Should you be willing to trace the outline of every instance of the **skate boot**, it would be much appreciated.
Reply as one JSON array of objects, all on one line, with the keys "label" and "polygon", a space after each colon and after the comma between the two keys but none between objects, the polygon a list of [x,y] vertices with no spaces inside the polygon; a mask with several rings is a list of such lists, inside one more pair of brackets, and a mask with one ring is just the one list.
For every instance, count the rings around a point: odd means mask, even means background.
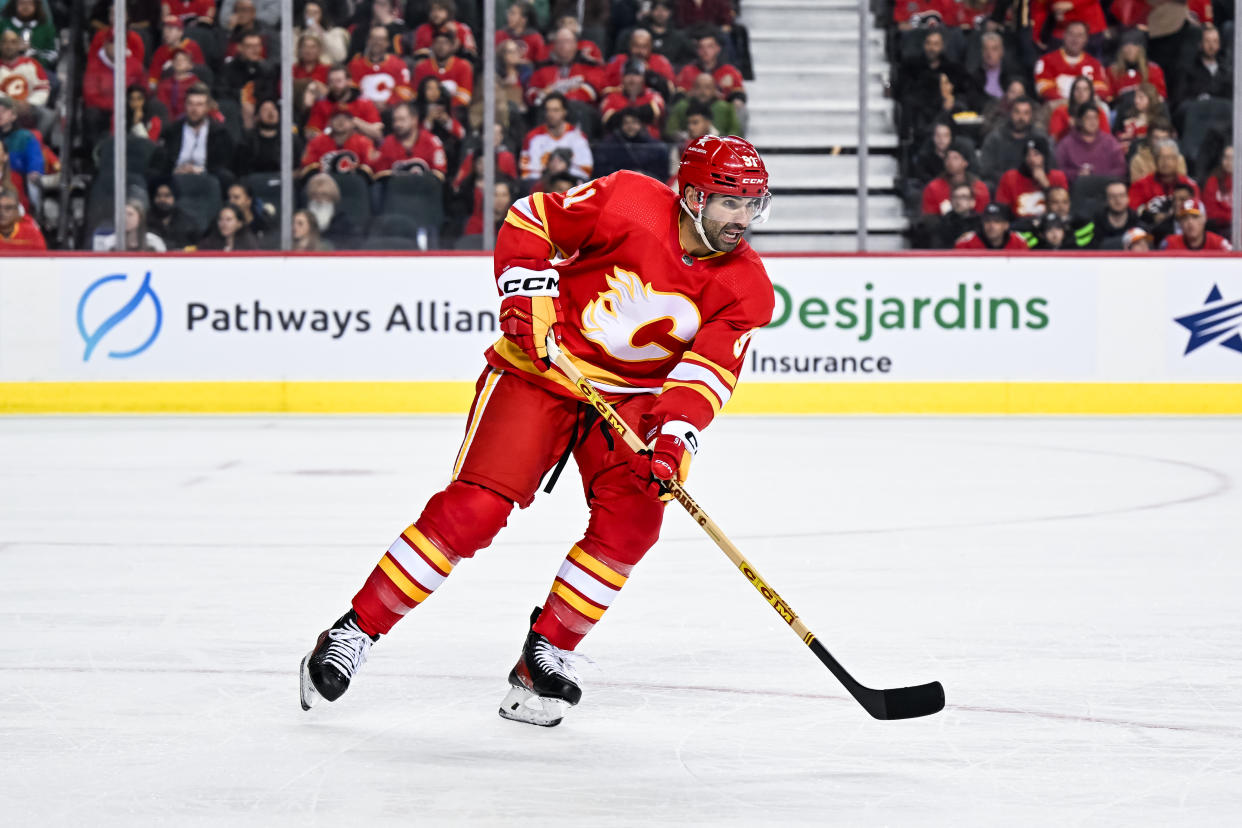
[{"label": "skate boot", "polygon": [[[520,657],[508,677],[511,689],[504,699],[499,709],[500,716],[507,719],[548,727],[555,726],[560,723],[566,710],[580,701],[581,694],[574,662],[584,657],[570,651],[557,648],[544,637],[530,629]],[[532,628],[540,613],[540,608],[536,608],[531,617]]]},{"label": "skate boot", "polygon": [[330,628],[321,633],[313,650],[303,658],[300,668],[300,702],[303,710],[309,710],[321,697],[332,703],[345,693],[354,675],[365,661],[371,646],[380,636],[371,637],[358,627],[356,613],[351,609]]}]

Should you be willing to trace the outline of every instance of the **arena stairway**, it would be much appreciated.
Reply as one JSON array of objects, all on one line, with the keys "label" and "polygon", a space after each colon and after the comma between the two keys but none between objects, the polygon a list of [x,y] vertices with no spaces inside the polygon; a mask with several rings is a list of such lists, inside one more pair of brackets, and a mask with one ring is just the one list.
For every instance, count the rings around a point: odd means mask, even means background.
[{"label": "arena stairway", "polygon": [[[763,155],[770,173],[774,200],[771,220],[752,231],[750,241],[760,251],[854,251],[857,227],[858,72],[859,52],[857,0],[744,0],[741,20],[748,28],[756,80],[747,82],[749,119],[746,134]],[[902,233],[907,224],[895,185],[898,141],[891,102],[884,93],[890,67],[884,51],[884,30],[874,27],[868,38],[868,171],[867,250],[878,251],[900,249],[906,245]]]}]

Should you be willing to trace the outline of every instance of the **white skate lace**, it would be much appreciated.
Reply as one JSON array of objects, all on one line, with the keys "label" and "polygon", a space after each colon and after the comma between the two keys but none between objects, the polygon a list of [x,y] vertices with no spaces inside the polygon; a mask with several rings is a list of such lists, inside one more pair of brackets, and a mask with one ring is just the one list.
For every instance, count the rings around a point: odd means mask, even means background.
[{"label": "white skate lace", "polygon": [[334,627],[327,632],[330,642],[324,657],[325,662],[335,667],[347,678],[351,678],[365,661],[372,643],[371,638],[351,623],[343,627]]},{"label": "white skate lace", "polygon": [[580,677],[579,668],[583,665],[595,665],[594,661],[587,656],[576,652],[557,648],[545,639],[537,641],[534,648],[534,659],[537,666],[546,673],[562,676],[575,684],[580,684]]}]

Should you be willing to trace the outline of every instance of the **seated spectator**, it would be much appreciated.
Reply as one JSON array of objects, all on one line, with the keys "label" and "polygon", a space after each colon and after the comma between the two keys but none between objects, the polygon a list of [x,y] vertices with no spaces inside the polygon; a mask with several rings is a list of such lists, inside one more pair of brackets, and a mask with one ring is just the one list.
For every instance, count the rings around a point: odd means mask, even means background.
[{"label": "seated spectator", "polygon": [[352,249],[365,234],[357,225],[352,218],[338,208],[341,196],[339,187],[334,179],[326,173],[317,173],[310,178],[306,185],[307,211],[313,216],[323,238],[337,249]]},{"label": "seated spectator", "polygon": [[678,0],[676,11],[676,20],[679,27],[686,29],[704,25],[717,27],[728,31],[734,21],[735,14],[732,3],[728,0]]},{"label": "seated spectator", "polygon": [[1046,109],[1043,104],[1038,103],[1030,96],[1025,82],[1020,79],[1014,79],[1009,82],[1002,98],[991,100],[984,106],[982,115],[983,121],[981,131],[983,139],[1002,128],[1009,123],[1011,110],[1014,103],[1024,99],[1031,102],[1033,111],[1033,122],[1038,122],[1043,119],[1034,116],[1036,108],[1042,111]]},{"label": "seated spectator", "polygon": [[232,14],[227,22],[227,35],[226,58],[235,58],[245,38],[257,35],[260,39],[260,46],[257,59],[264,60],[272,50],[273,40],[272,34],[257,17],[257,7],[253,0],[236,0]]},{"label": "seated spectator", "polygon": [[[1139,180],[1155,171],[1155,163],[1154,146],[1163,141],[1173,139],[1173,128],[1170,122],[1162,120],[1149,124],[1146,137],[1137,143],[1137,147],[1132,145],[1129,157],[1129,178],[1131,182]],[[1184,158],[1178,171],[1182,175],[1188,174]]]},{"label": "seated spectator", "polygon": [[26,55],[27,47],[17,30],[9,29],[0,33],[0,93],[17,102],[21,116],[33,126],[39,121],[34,111],[46,108],[50,93],[50,81],[44,67],[37,59]]},{"label": "seated spectator", "polygon": [[1067,227],[1071,225],[1072,212],[1069,188],[1055,185],[1048,188],[1045,195],[1046,213],[1055,213],[1066,221]]},{"label": "seated spectator", "polygon": [[525,88],[533,71],[531,66],[521,60],[521,48],[517,41],[505,40],[496,46],[497,75],[498,79],[498,91],[501,97],[513,104],[523,113],[526,111]]},{"label": "seated spectator", "polygon": [[15,31],[26,46],[28,56],[35,58],[47,70],[52,70],[56,67],[59,57],[59,47],[56,27],[50,18],[43,0],[9,0],[0,11],[0,32]]},{"label": "seated spectator", "polygon": [[[1081,29],[1084,48],[1091,41],[1090,51],[1097,56],[1102,46],[1107,23],[1100,0],[1058,0],[1058,2],[1034,2],[1029,5],[1031,31],[1038,47],[1045,48],[1059,41],[1069,42],[1076,29]],[[1043,38],[1046,31],[1050,34],[1046,43]]]},{"label": "seated spectator", "polygon": [[942,34],[935,30],[928,32],[923,42],[923,55],[902,64],[894,96],[902,103],[902,133],[912,135],[916,141],[922,141],[944,108],[941,78],[943,74],[954,88],[965,89],[969,83],[961,67],[944,57],[944,43]]},{"label": "seated spectator", "polygon": [[1181,83],[1177,85],[1179,102],[1184,102],[1209,98],[1233,99],[1233,69],[1229,58],[1222,54],[1220,31],[1214,28],[1207,28],[1202,31],[1199,49],[1194,61],[1190,66],[1188,72],[1181,73],[1182,77]]},{"label": "seated spectator", "polygon": [[1164,239],[1160,249],[1193,252],[1208,251],[1227,251],[1233,249],[1230,243],[1223,237],[1206,229],[1206,210],[1202,202],[1196,199],[1187,199],[1180,204],[1176,213],[1180,233],[1171,234]]},{"label": "seated spectator", "polygon": [[1229,146],[1224,149],[1219,164],[1210,174],[1206,182],[1203,194],[1210,228],[1221,233],[1228,233],[1231,227],[1232,215],[1232,184],[1234,161],[1234,146]]},{"label": "seated spectator", "polygon": [[158,143],[163,126],[163,118],[154,112],[158,105],[154,106],[150,104],[146,87],[139,85],[134,85],[127,89],[126,123],[128,127],[128,134],[132,137],[143,138]]},{"label": "seated spectator", "polygon": [[1047,142],[1042,136],[1034,136],[1028,140],[1023,162],[1017,167],[1006,172],[1001,178],[996,191],[996,202],[1006,206],[1016,218],[1037,218],[1046,212],[1046,191],[1051,187],[1069,187],[1066,177],[1060,170],[1048,168],[1049,150]]},{"label": "seated spectator", "polygon": [[12,168],[9,162],[10,158],[4,144],[0,141],[0,190],[10,190],[17,194],[22,208],[27,212],[31,209],[27,197],[24,177]]},{"label": "seated spectator", "polygon": [[317,221],[308,210],[297,210],[293,215],[291,231],[292,239],[292,250],[304,252],[326,252],[334,250],[333,244],[321,238],[320,232]]},{"label": "seated spectator", "polygon": [[410,29],[401,15],[401,5],[399,0],[371,0],[369,19],[366,13],[366,3],[354,3],[355,9],[351,27],[350,54],[360,54],[365,48],[371,29],[377,26],[384,26],[388,31],[388,42],[395,44],[405,44],[412,43]]},{"label": "seated spectator", "polygon": [[[582,28],[575,14],[568,14],[558,17],[553,26],[549,27],[550,33],[565,28],[569,29],[577,39],[577,50],[583,61],[603,67],[604,61],[600,47],[592,41],[582,37]],[[541,51],[537,57],[536,63],[542,63],[550,60],[550,44],[545,42]]]},{"label": "seated spectator", "polygon": [[970,231],[961,236],[954,245],[954,249],[965,250],[1013,250],[1028,251],[1028,245],[1018,234],[1010,231],[1010,215],[1008,209],[1001,204],[991,203],[983,209],[981,219],[981,232]]},{"label": "seated spectator", "polygon": [[465,129],[461,121],[450,115],[449,107],[452,103],[446,91],[437,78],[429,77],[424,79],[419,87],[417,98],[417,110],[424,114],[422,127],[439,139],[444,148],[449,168],[455,168],[460,161],[462,144],[466,137]]},{"label": "seated spectator", "polygon": [[1136,226],[1125,232],[1121,238],[1121,249],[1127,252],[1133,252],[1138,253],[1151,251],[1154,240],[1152,236],[1144,229]]},{"label": "seated spectator", "polygon": [[387,38],[387,31],[383,26],[372,27],[365,50],[350,61],[348,67],[352,83],[358,88],[361,96],[370,101],[381,111],[386,110],[399,101],[398,87],[410,87],[412,80],[410,72],[405,62],[391,52],[390,43]]},{"label": "seated spectator", "polygon": [[[36,191],[46,168],[45,163],[44,149],[40,141],[31,131],[17,126],[18,110],[17,104],[6,96],[0,95],[0,142],[5,146],[10,170],[20,176],[25,183],[22,199],[24,204],[29,192]],[[7,182],[0,181],[0,187]]]},{"label": "seated spectator", "polygon": [[1177,206],[1186,201],[1196,201],[1194,190],[1186,183],[1178,183],[1174,187],[1168,200],[1170,207],[1167,212],[1154,214],[1140,209],[1140,218],[1144,225],[1158,242],[1162,242],[1167,237],[1180,232],[1180,228],[1177,222],[1176,212]]},{"label": "seated spectator", "polygon": [[309,32],[305,32],[297,38],[297,57],[292,69],[292,77],[294,81],[315,81],[327,86],[328,82],[328,74],[331,64],[323,57],[323,41],[319,35]]},{"label": "seated spectator", "polygon": [[968,233],[979,233],[982,228],[974,190],[969,184],[961,183],[954,186],[950,198],[951,210],[942,215],[932,228],[932,246],[937,249],[952,249],[958,240]]},{"label": "seated spectator", "polygon": [[636,60],[645,67],[645,83],[659,92],[667,100],[672,99],[675,88],[673,68],[667,59],[653,51],[653,39],[651,33],[645,29],[635,29],[630,36],[626,52],[617,55],[604,67],[602,82],[605,94],[621,87],[621,71],[627,60]]},{"label": "seated spectator", "polygon": [[213,0],[162,0],[163,16],[176,16],[184,27],[192,23],[198,23],[204,25],[212,25],[215,21],[217,3]]},{"label": "seated spectator", "polygon": [[[126,35],[127,53],[127,62],[136,61],[144,66],[146,62],[146,46],[141,36],[134,29],[132,23]],[[87,57],[97,53],[102,49],[105,43],[112,43],[114,39],[111,26],[112,16],[112,2],[107,2],[107,17],[108,25],[101,28],[94,33],[87,50]],[[109,61],[114,57],[109,51]]]},{"label": "seated spectator", "polygon": [[[270,28],[279,27],[280,23],[280,9],[282,0],[255,0],[257,18],[264,25]],[[226,25],[232,20],[236,9],[237,0],[221,0],[217,5],[217,20],[224,21]],[[295,0],[294,5],[295,15],[302,4],[303,0]],[[339,5],[340,0],[328,0]]]},{"label": "seated spectator", "polygon": [[1109,248],[1112,240],[1118,239],[1132,229],[1140,227],[1140,220],[1136,211],[1130,207],[1128,190],[1125,182],[1119,179],[1111,182],[1106,186],[1105,193],[1106,202],[1104,208],[1084,227],[1087,245],[1096,248]]},{"label": "seated spectator", "polygon": [[[498,175],[494,183],[493,214],[494,230],[498,234],[515,199],[516,187],[513,181]],[[484,203],[481,189],[476,188],[473,200],[473,209],[463,229],[462,236],[467,237],[479,236],[483,231],[482,211]]]},{"label": "seated spectator", "polygon": [[1070,184],[1080,175],[1123,177],[1126,173],[1126,164],[1123,150],[1119,142],[1109,133],[1100,129],[1100,115],[1098,109],[1089,102],[1075,105],[1075,128],[1058,143],[1056,149],[1057,162]]},{"label": "seated spectator", "polygon": [[621,108],[611,120],[608,133],[603,138],[602,143],[621,144],[648,144],[659,140],[650,134],[648,126],[639,110],[635,108]]},{"label": "seated spectator", "polygon": [[1155,89],[1151,84],[1144,83],[1134,90],[1131,102],[1124,110],[1118,113],[1113,130],[1126,153],[1134,142],[1140,140],[1146,135],[1152,122],[1168,120],[1168,114]]},{"label": "seated spectator", "polygon": [[720,98],[715,81],[710,75],[703,73],[694,81],[687,95],[680,98],[669,110],[664,130],[665,139],[677,144],[686,141],[690,108],[696,105],[707,108],[709,113],[707,117],[714,126],[717,134],[742,136],[742,129],[736,108]]},{"label": "seated spectator", "polygon": [[713,117],[713,111],[699,102],[693,100],[686,112],[685,140],[679,143],[677,150],[677,158],[680,159],[681,155],[689,144],[706,135],[721,136],[720,132],[716,126]]},{"label": "seated spectator", "polygon": [[153,91],[157,89],[166,72],[171,71],[174,52],[180,50],[188,53],[192,65],[204,65],[205,61],[201,48],[196,42],[186,37],[180,18],[175,15],[167,15],[163,23],[161,45],[154,51],[148,71],[148,86]]},{"label": "seated spectator", "polygon": [[991,199],[985,183],[969,171],[970,150],[962,143],[954,140],[946,151],[942,174],[931,180],[923,190],[922,201],[922,215],[944,215],[953,210],[950,199],[952,188],[963,183],[972,188],[976,209],[986,206]]},{"label": "seated spectator", "polygon": [[659,140],[661,126],[665,113],[665,101],[659,93],[646,86],[644,80],[644,67],[636,61],[628,61],[623,71],[621,89],[608,95],[601,104],[601,124],[605,130],[615,130],[619,125],[613,121],[623,112],[630,112],[640,118],[652,140]]},{"label": "seated spectator", "polygon": [[24,250],[29,251],[46,250],[47,246],[41,231],[29,215],[23,215],[20,201],[15,191],[0,186],[0,250]]},{"label": "seated spectator", "polygon": [[[108,37],[95,36],[100,44],[98,48],[88,52],[82,82],[83,126],[85,134],[101,134],[107,131],[113,109],[113,80],[115,75],[114,52],[110,28],[100,32]],[[145,81],[141,57],[143,48],[139,37],[131,32],[125,65],[125,88]]]},{"label": "seated spectator", "polygon": [[1075,77],[1084,76],[1093,82],[1097,94],[1106,99],[1110,96],[1110,87],[1103,67],[1097,59],[1085,51],[1088,38],[1087,25],[1081,22],[1074,22],[1066,26],[1063,47],[1043,55],[1035,64],[1036,90],[1044,101],[1054,101],[1068,97],[1071,83]]},{"label": "seated spectator", "polygon": [[322,56],[329,65],[344,64],[349,56],[349,33],[338,25],[328,16],[322,0],[311,0],[304,4],[301,21],[303,25],[294,27],[295,42],[299,42],[303,36],[309,35],[317,37],[322,47]]},{"label": "seated spectator", "polygon": [[558,149],[567,149],[570,158],[569,171],[582,180],[590,178],[593,165],[593,157],[586,135],[568,122],[568,104],[564,95],[555,91],[546,97],[543,107],[543,123],[527,133],[520,156],[520,167],[522,178],[527,181],[534,181],[542,175],[553,152]]},{"label": "seated spectator", "polygon": [[1052,111],[1049,121],[1048,133],[1054,141],[1061,141],[1074,126],[1072,112],[1082,105],[1089,104],[1097,110],[1100,116],[1100,124],[1106,126],[1110,123],[1110,109],[1095,96],[1094,86],[1090,80],[1084,77],[1076,77],[1072,83],[1069,97],[1059,102]]},{"label": "seated spectator", "polygon": [[118,246],[118,235],[110,226],[95,233],[92,243],[92,250],[97,252],[136,251],[166,252],[167,248],[163,239],[147,227],[145,206],[142,200],[131,198],[126,200],[125,211],[125,233],[123,245]]},{"label": "seated spectator", "polygon": [[1006,89],[1013,80],[1021,80],[1025,73],[1016,58],[1005,50],[1003,38],[995,32],[988,31],[981,36],[981,46],[980,65],[971,72],[969,76],[974,90],[987,98],[974,102],[981,109],[988,101],[1004,97]]},{"label": "seated spectator", "polygon": [[1066,220],[1061,216],[1052,212],[1048,212],[1039,218],[1035,226],[1036,235],[1031,249],[1044,251],[1049,250],[1077,250],[1078,246]]},{"label": "seated spectator", "polygon": [[187,51],[178,49],[172,54],[170,71],[163,76],[157,87],[156,96],[167,110],[170,118],[175,120],[185,115],[185,100],[190,90],[196,86],[203,85],[201,78],[196,74],[191,56]]},{"label": "seated spectator", "polygon": [[169,250],[180,250],[194,243],[197,233],[195,222],[176,202],[176,191],[172,179],[165,177],[154,180],[150,186],[151,204],[148,216],[148,227],[152,232],[161,237]]},{"label": "seated spectator", "polygon": [[353,119],[355,129],[373,140],[383,140],[383,127],[379,111],[371,101],[361,96],[357,88],[352,85],[346,67],[338,65],[331,68],[328,75],[328,89],[326,95],[312,106],[306,125],[307,139],[312,139],[326,129],[333,113],[339,109],[348,112]]},{"label": "seated spectator", "polygon": [[940,175],[944,169],[944,159],[953,140],[953,131],[949,119],[943,119],[934,125],[930,136],[914,157],[910,171],[911,177],[917,182],[926,182]]},{"label": "seated spectator", "polygon": [[1191,191],[1193,200],[1198,200],[1200,196],[1197,184],[1179,172],[1179,164],[1185,164],[1175,141],[1164,140],[1154,146],[1155,160],[1155,170],[1152,174],[1133,182],[1130,187],[1130,205],[1137,210],[1140,216],[1148,226],[1153,226],[1172,215],[1174,206],[1174,188],[1181,184]]},{"label": "seated spectator", "polygon": [[351,172],[360,170],[370,176],[376,148],[370,139],[356,130],[352,116],[344,110],[337,110],[332,116],[329,132],[317,136],[308,142],[300,164],[301,168],[300,176],[318,172]]},{"label": "seated spectator", "polygon": [[233,145],[227,129],[220,123],[209,117],[210,96],[206,86],[199,84],[188,91],[185,103],[185,116],[172,122],[160,135],[164,151],[165,174],[210,174],[220,181],[222,192],[232,180]]},{"label": "seated spectator", "polygon": [[693,63],[687,64],[677,76],[676,81],[677,92],[687,93],[700,74],[706,73],[712,76],[717,86],[719,97],[736,105],[745,104],[746,96],[741,73],[734,67],[721,60],[722,42],[715,33],[708,33],[699,37],[696,43],[696,52],[697,58]]},{"label": "seated spectator", "polygon": [[428,11],[428,21],[415,29],[412,38],[413,49],[409,50],[415,59],[422,59],[430,56],[432,39],[435,32],[444,29],[451,29],[458,44],[458,52],[462,57],[473,58],[478,56],[478,49],[473,32],[467,24],[456,20],[457,9],[454,0],[431,0]]},{"label": "seated spectator", "polygon": [[430,173],[443,181],[447,171],[447,159],[443,144],[434,134],[422,128],[413,103],[403,102],[394,107],[392,115],[393,134],[386,137],[380,146],[373,166],[377,176],[396,174],[421,174]]},{"label": "seated spectator", "polygon": [[[280,116],[279,106],[275,100],[265,99],[258,105],[255,128],[244,131],[241,141],[236,148],[234,166],[238,175],[243,176],[255,173],[279,173],[281,169]],[[303,139],[295,133],[293,143],[293,158],[300,159],[304,152]]]},{"label": "seated spectator", "polygon": [[472,66],[468,60],[454,56],[457,49],[457,43],[455,35],[451,29],[437,31],[434,35],[431,47],[431,56],[418,63],[413,74],[413,84],[417,87],[426,77],[436,77],[456,106],[468,107],[472,100],[474,79]]},{"label": "seated spectator", "polygon": [[494,32],[497,45],[507,40],[512,40],[518,43],[522,62],[532,65],[541,61],[541,57],[545,52],[544,38],[534,26],[534,8],[529,2],[511,2],[506,12],[506,25]]},{"label": "seated spectator", "polygon": [[268,204],[256,198],[253,190],[247,185],[236,181],[228,187],[226,202],[237,207],[242,216],[244,225],[249,229],[256,239],[262,240],[272,227],[276,217],[276,211],[274,205]]},{"label": "seated spectator", "polygon": [[[655,0],[646,15],[640,17],[638,25],[647,30],[652,36],[653,52],[664,57],[674,66],[680,66],[693,59],[694,51],[691,41],[673,24],[673,0]],[[628,33],[625,33],[623,42],[628,43]]]},{"label": "seated spectator", "polygon": [[198,250],[231,252],[253,250],[259,249],[258,241],[247,226],[241,210],[231,203],[226,203],[221,208],[213,225],[198,245]]},{"label": "seated spectator", "polygon": [[1009,118],[1006,124],[989,134],[983,144],[981,151],[981,176],[989,182],[998,182],[1003,173],[1020,165],[1025,157],[1028,142],[1036,135],[1033,130],[1034,102],[1028,98],[1019,98],[1011,104]]},{"label": "seated spectator", "polygon": [[949,4],[942,0],[897,0],[893,5],[893,19],[899,31],[908,31],[919,28],[938,28],[945,25],[946,17],[950,16],[947,10]]},{"label": "seated spectator", "polygon": [[245,128],[253,128],[255,109],[259,100],[278,97],[278,77],[276,69],[264,59],[263,39],[258,33],[248,33],[240,40],[235,56],[226,63],[222,74],[220,86],[223,95],[240,103],[242,117],[242,123]]},{"label": "seated spectator", "polygon": [[1145,37],[1142,32],[1135,30],[1123,34],[1116,59],[1108,69],[1108,77],[1110,88],[1110,99],[1115,100],[1122,95],[1135,90],[1142,84],[1150,83],[1162,99],[1169,97],[1164,74],[1160,66],[1147,60],[1145,45]]},{"label": "seated spectator", "polygon": [[604,84],[602,72],[598,67],[583,60],[577,48],[577,39],[570,29],[561,28],[551,36],[550,62],[536,68],[528,80],[525,95],[525,101],[529,107],[539,107],[550,94],[558,93],[568,100],[595,106],[600,97],[600,91]]}]

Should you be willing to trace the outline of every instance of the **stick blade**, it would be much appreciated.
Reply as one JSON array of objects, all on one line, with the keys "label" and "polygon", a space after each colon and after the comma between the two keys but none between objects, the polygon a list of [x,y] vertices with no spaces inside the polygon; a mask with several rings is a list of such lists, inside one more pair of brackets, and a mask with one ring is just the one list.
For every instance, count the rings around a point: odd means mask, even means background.
[{"label": "stick blade", "polygon": [[878,691],[875,703],[864,705],[869,713],[876,719],[887,720],[896,720],[922,717],[934,714],[942,710],[945,704],[944,688],[938,681],[922,685]]}]

